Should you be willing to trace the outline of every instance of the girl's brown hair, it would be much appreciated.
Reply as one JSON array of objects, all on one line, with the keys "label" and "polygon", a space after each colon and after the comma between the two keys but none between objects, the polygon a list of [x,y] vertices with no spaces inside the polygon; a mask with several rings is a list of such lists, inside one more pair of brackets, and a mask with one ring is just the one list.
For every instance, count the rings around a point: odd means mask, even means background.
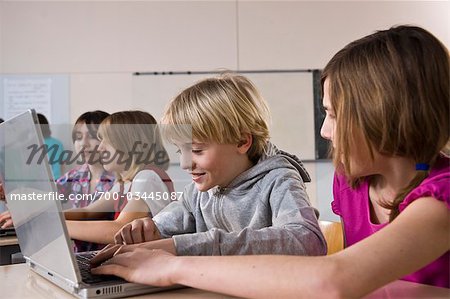
[{"label": "girl's brown hair", "polygon": [[96,110],[94,111],[89,111],[84,113],[78,117],[72,130],[72,142],[75,142],[76,138],[77,125],[85,124],[87,126],[89,133],[91,136],[96,138],[97,136],[98,129],[100,124],[105,118],[109,116],[109,113],[100,110]]},{"label": "girl's brown hair", "polygon": [[[449,52],[442,43],[430,33],[422,28],[411,26],[399,26],[378,32],[351,43],[338,52],[325,67],[322,76],[322,87],[326,78],[329,82],[329,93],[331,105],[336,115],[335,148],[333,154],[333,160],[336,167],[344,172],[353,187],[357,185],[360,178],[352,177],[352,170],[350,166],[350,158],[354,149],[348,136],[362,135],[364,144],[360,145],[368,148],[372,161],[375,151],[383,155],[398,156],[412,159],[417,163],[424,163],[432,165],[449,140],[449,79]],[[390,222],[399,214],[399,205],[410,191],[421,183],[428,175],[428,171],[417,171],[416,175],[405,189],[401,191],[391,203],[384,203],[384,207],[391,209]]]}]

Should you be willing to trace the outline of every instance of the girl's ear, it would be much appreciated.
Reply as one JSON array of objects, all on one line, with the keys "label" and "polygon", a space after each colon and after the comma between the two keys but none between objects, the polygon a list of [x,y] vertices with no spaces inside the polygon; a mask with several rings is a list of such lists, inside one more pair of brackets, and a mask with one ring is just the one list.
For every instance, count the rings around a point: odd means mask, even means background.
[{"label": "girl's ear", "polygon": [[237,145],[237,148],[240,153],[246,154],[252,145],[253,139],[252,135],[249,133],[243,133],[241,137],[242,138]]}]

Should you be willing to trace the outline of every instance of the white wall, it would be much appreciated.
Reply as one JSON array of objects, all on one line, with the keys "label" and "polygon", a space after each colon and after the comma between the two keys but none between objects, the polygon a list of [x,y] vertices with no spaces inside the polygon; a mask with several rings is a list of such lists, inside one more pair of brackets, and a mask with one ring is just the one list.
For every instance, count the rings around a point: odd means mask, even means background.
[{"label": "white wall", "polygon": [[1,1],[0,6],[0,71],[4,73],[61,73],[71,75],[71,115],[72,121],[83,111],[105,106],[111,111],[127,108],[132,96],[131,73],[137,71],[155,71],[212,70],[220,68],[237,69],[283,69],[322,68],[333,54],[351,40],[395,24],[408,23],[420,25],[433,32],[448,45],[450,44],[448,11],[450,7],[448,1],[433,2],[429,1],[351,1],[347,2],[335,1],[327,2],[313,1],[81,1]]},{"label": "white wall", "polygon": [[[285,69],[322,68],[335,52],[349,42],[379,29],[384,29],[396,24],[406,23],[419,25],[431,31],[446,44],[450,46],[449,21],[450,1],[348,1],[197,1],[8,1],[0,1],[0,72],[6,74],[65,74],[70,76],[70,123],[80,114],[88,110],[101,109],[111,112],[125,109],[138,108],[131,105],[133,97],[132,71],[177,71],[214,70],[221,68],[242,70],[257,69]],[[332,170],[331,165],[308,165],[313,177],[309,190],[312,200],[320,207],[328,207],[331,196],[330,174]],[[317,194],[324,196],[326,200],[316,198]]]}]

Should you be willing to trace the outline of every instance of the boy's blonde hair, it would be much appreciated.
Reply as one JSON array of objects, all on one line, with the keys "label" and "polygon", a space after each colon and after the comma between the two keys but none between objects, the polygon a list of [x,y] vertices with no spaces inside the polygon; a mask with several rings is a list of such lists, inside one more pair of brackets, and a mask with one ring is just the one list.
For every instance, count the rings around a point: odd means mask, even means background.
[{"label": "boy's blonde hair", "polygon": [[221,144],[238,144],[244,139],[243,134],[252,134],[253,141],[248,153],[249,158],[252,162],[256,163],[265,150],[269,135],[270,112],[267,104],[251,81],[243,76],[229,73],[225,73],[218,77],[205,79],[184,90],[172,100],[163,116],[162,122],[165,126],[163,130],[164,134],[171,142],[185,140],[186,136],[185,125],[192,125],[192,138],[199,142],[215,142]]},{"label": "boy's blonde hair", "polygon": [[166,170],[169,165],[169,157],[164,147],[157,123],[154,117],[147,112],[139,111],[121,111],[109,115],[101,124],[98,131],[99,138],[112,145],[113,148],[125,154],[124,159],[130,159],[130,165],[124,177],[117,176],[119,180],[132,180],[136,174],[148,164],[152,164],[162,169]]}]

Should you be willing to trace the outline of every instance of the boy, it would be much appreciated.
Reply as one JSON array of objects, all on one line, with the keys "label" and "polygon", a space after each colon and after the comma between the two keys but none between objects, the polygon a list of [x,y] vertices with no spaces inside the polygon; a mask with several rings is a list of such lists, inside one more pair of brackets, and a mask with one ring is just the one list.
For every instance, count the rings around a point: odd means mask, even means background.
[{"label": "boy", "polygon": [[[97,262],[117,251],[129,251],[136,247],[159,248],[178,255],[286,254],[293,255],[320,255],[326,253],[326,244],[318,224],[314,208],[310,206],[304,183],[310,179],[300,160],[296,157],[279,150],[268,141],[269,135],[268,123],[270,115],[267,105],[255,87],[247,78],[238,75],[226,74],[216,78],[206,79],[186,89],[171,102],[163,117],[164,131],[166,138],[177,146],[181,155],[181,167],[191,173],[193,182],[185,188],[182,199],[169,205],[153,218],[142,218],[124,226],[115,238],[118,244],[144,243],[134,245],[110,246],[93,261]],[[183,126],[187,124],[192,126],[192,136],[187,136]]]}]

